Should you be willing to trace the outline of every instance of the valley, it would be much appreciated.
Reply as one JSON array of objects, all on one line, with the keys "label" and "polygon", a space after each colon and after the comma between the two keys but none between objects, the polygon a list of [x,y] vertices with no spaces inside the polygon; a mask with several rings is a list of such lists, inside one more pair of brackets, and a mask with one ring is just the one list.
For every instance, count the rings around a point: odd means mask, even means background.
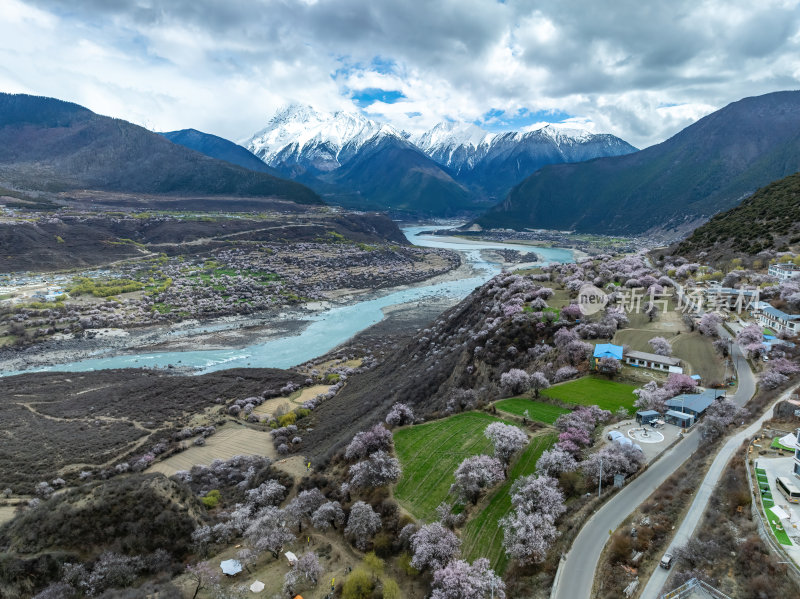
[{"label": "valley", "polygon": [[[794,5],[737,7],[734,17],[717,24],[719,10],[401,3],[346,7],[343,2],[73,4],[69,11],[13,0],[0,20],[0,596],[2,599],[784,599],[800,593],[800,95],[796,54],[779,50],[797,41]],[[55,58],[43,37],[78,36]],[[36,66],[15,77],[18,56]],[[31,91],[61,89],[64,100]],[[722,46],[736,61],[716,62]]]}]

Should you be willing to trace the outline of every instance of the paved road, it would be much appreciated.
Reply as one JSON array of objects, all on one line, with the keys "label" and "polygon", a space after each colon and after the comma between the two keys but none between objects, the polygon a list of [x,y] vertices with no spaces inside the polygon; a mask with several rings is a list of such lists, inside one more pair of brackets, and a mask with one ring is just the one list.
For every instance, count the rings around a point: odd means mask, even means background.
[{"label": "paved road", "polygon": [[[630,483],[599,509],[583,527],[573,543],[561,568],[559,581],[554,595],[555,599],[589,599],[599,558],[609,537],[609,531],[613,531],[671,475],[699,446],[699,431],[695,428],[679,443],[667,452],[640,476]],[[731,398],[738,406],[744,405],[753,395],[755,388],[755,378],[739,347],[735,343],[732,348],[734,362],[737,358],[740,370],[738,390]]]},{"label": "paved road", "polygon": [[[727,441],[714,460],[698,491],[686,517],[677,531],[673,540],[666,552],[670,552],[676,547],[686,544],[693,535],[700,519],[706,508],[711,495],[728,463],[745,439],[753,435],[760,429],[763,422],[771,418],[774,406],[777,402],[789,397],[797,389],[790,389],[775,401],[756,422]],[[658,599],[662,594],[669,572],[661,568],[656,568],[641,594],[640,599]]]}]

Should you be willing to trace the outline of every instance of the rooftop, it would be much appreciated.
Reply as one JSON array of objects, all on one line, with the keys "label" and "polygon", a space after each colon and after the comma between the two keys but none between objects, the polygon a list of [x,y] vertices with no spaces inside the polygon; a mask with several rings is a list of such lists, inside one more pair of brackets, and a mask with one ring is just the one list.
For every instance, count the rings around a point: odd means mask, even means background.
[{"label": "rooftop", "polygon": [[618,345],[610,344],[597,344],[594,350],[593,357],[600,358],[610,357],[619,360],[623,359],[623,347]]},{"label": "rooftop", "polygon": [[707,389],[701,393],[693,394],[681,394],[666,401],[665,404],[668,408],[675,408],[681,411],[685,409],[691,410],[698,413],[702,413],[714,402],[716,398],[724,396],[725,392],[723,390]]},{"label": "rooftop", "polygon": [[776,319],[783,320],[791,321],[800,319],[800,314],[788,314],[770,305],[766,305],[761,307],[762,312],[771,316]]},{"label": "rooftop", "polygon": [[682,362],[679,358],[644,352],[634,350],[626,352],[626,356],[636,359],[644,360],[666,364],[673,366],[678,366]]}]

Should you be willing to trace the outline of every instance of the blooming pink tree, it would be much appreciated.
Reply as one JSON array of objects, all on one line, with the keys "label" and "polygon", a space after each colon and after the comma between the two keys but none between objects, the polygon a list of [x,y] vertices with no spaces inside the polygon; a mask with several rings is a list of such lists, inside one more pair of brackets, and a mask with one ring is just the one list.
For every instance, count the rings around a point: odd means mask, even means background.
[{"label": "blooming pink tree", "polygon": [[723,435],[729,426],[740,423],[747,417],[748,413],[747,411],[739,407],[730,400],[722,398],[715,401],[708,409],[700,425],[700,430],[703,438],[711,441],[715,440]]},{"label": "blooming pink tree", "polygon": [[351,508],[350,514],[344,532],[345,536],[351,539],[354,543],[356,547],[363,551],[366,550],[369,541],[381,527],[381,517],[374,511],[370,505],[362,501],[357,501]]},{"label": "blooming pink tree", "polygon": [[697,326],[698,331],[703,335],[711,337],[718,337],[718,327],[722,321],[721,317],[717,314],[713,312],[706,312],[701,318]]},{"label": "blooming pink tree", "polygon": [[298,532],[302,532],[302,526],[304,522],[310,521],[312,514],[322,505],[327,501],[325,497],[318,488],[313,488],[301,492],[287,505],[284,511],[289,521],[298,526]]},{"label": "blooming pink tree", "polygon": [[489,559],[484,558],[478,558],[471,564],[462,560],[453,560],[443,567],[435,571],[433,575],[431,599],[488,599],[492,597],[499,599],[505,599],[505,585],[503,581],[490,567]]},{"label": "blooming pink tree", "polygon": [[500,422],[493,422],[485,429],[484,434],[493,444],[495,457],[499,459],[506,467],[514,454],[523,448],[528,444],[528,438],[526,434],[516,426],[504,424]]},{"label": "blooming pink tree", "polygon": [[543,452],[535,465],[537,474],[549,476],[557,476],[564,472],[570,472],[577,469],[577,463],[573,455],[557,445],[551,449]]},{"label": "blooming pink tree", "polygon": [[391,449],[393,440],[391,432],[380,424],[376,424],[371,429],[357,433],[346,449],[345,454],[345,458],[349,460],[360,459],[366,457],[377,450],[388,451]]},{"label": "blooming pink tree", "polygon": [[540,513],[527,513],[514,511],[500,519],[500,524],[503,529],[503,545],[507,555],[523,564],[527,563],[544,561],[548,550],[559,534],[552,520]]},{"label": "blooming pink tree", "polygon": [[619,361],[610,357],[605,357],[598,359],[596,363],[597,371],[611,377],[615,376],[620,372],[622,367]]},{"label": "blooming pink tree", "polygon": [[276,559],[285,544],[290,543],[295,539],[295,535],[288,530],[288,524],[289,520],[283,511],[273,506],[269,506],[259,511],[255,520],[251,522],[245,531],[245,535],[257,552],[269,551]]},{"label": "blooming pink tree", "polygon": [[663,389],[667,395],[666,399],[670,398],[683,393],[693,393],[697,386],[697,382],[689,376],[681,373],[671,373],[668,377]]},{"label": "blooming pink tree", "polygon": [[500,380],[501,387],[508,393],[513,394],[518,394],[527,391],[530,386],[530,378],[528,373],[520,369],[512,369],[502,374]]},{"label": "blooming pink tree", "polygon": [[591,443],[589,434],[584,428],[570,427],[559,434],[558,440],[559,444],[566,443],[572,443],[578,446],[587,446]]},{"label": "blooming pink tree", "polygon": [[382,487],[395,482],[400,478],[401,472],[401,468],[398,460],[390,456],[382,450],[378,450],[373,453],[365,460],[352,465],[349,470],[352,486],[356,488],[369,488]]},{"label": "blooming pink tree", "polygon": [[665,356],[672,356],[672,348],[669,342],[663,337],[657,336],[658,337],[651,338],[648,342],[652,349],[655,354]]},{"label": "blooming pink tree", "polygon": [[465,458],[455,471],[455,482],[451,487],[451,492],[455,493],[461,498],[476,504],[481,492],[485,489],[491,487],[505,479],[504,466],[498,459],[484,455],[478,455]]},{"label": "blooming pink tree", "polygon": [[777,358],[770,361],[770,369],[784,375],[791,375],[800,372],[800,365],[792,361],[785,358]]},{"label": "blooming pink tree", "polygon": [[564,496],[558,485],[558,481],[546,475],[530,475],[516,479],[511,488],[511,496],[512,506],[519,512],[525,512],[529,513],[536,512],[540,513],[555,521],[566,509]]},{"label": "blooming pink tree", "polygon": [[541,372],[537,371],[530,375],[529,386],[534,391],[534,395],[538,398],[541,390],[549,387],[550,383],[546,376]]},{"label": "blooming pink tree", "polygon": [[411,546],[413,553],[411,564],[416,569],[421,571],[427,568],[437,570],[442,568],[453,559],[457,559],[460,555],[461,540],[451,531],[438,522],[424,525],[411,537]]},{"label": "blooming pink tree", "polygon": [[767,389],[773,389],[782,385],[789,380],[787,376],[774,369],[771,369],[764,372],[760,378],[760,382],[763,387]]},{"label": "blooming pink tree", "polygon": [[640,388],[632,391],[638,398],[634,403],[635,407],[642,410],[654,410],[663,413],[665,410],[665,401],[670,397],[669,393],[665,389],[659,388],[655,381],[650,381]]},{"label": "blooming pink tree", "polygon": [[763,341],[763,333],[761,327],[756,324],[750,324],[738,332],[736,336],[736,342],[744,347],[758,343],[760,345]]},{"label": "blooming pink tree", "polygon": [[338,501],[328,501],[315,510],[311,518],[312,525],[319,530],[326,530],[331,527],[335,530],[345,522],[345,516],[340,504]]},{"label": "blooming pink tree", "polygon": [[404,403],[395,403],[390,410],[386,418],[386,423],[392,426],[400,426],[413,423],[414,419],[414,415],[412,409]]}]

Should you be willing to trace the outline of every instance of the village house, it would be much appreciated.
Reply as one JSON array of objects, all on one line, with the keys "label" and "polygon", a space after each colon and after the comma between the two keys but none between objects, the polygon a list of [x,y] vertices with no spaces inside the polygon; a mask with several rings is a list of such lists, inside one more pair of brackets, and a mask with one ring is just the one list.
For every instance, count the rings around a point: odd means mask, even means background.
[{"label": "village house", "polygon": [[780,280],[786,280],[800,277],[800,266],[796,266],[792,264],[784,263],[780,264],[774,264],[769,266],[768,270],[768,274],[777,278]]},{"label": "village house", "polygon": [[679,358],[632,350],[625,353],[624,358],[624,362],[629,365],[636,367],[642,367],[665,372],[671,372],[682,373],[681,361]]},{"label": "village house", "polygon": [[752,314],[761,325],[769,328],[777,332],[785,332],[793,335],[800,332],[800,314],[789,314],[764,302],[758,302],[754,307]]}]

